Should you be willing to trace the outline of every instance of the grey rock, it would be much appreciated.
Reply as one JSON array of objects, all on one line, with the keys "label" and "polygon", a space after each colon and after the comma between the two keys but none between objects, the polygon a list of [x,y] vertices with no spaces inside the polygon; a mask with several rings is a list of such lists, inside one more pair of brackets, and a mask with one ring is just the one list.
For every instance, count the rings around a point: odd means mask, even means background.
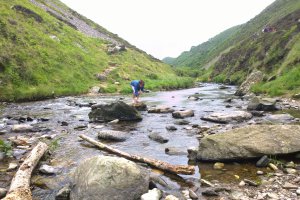
[{"label": "grey rock", "polygon": [[180,120],[176,120],[174,123],[174,124],[179,125],[187,125],[191,123],[187,120],[183,119],[178,119]]},{"label": "grey rock", "polygon": [[164,106],[156,106],[158,107],[150,108],[148,109],[148,113],[170,113],[174,112],[174,109],[170,108],[172,107]]},{"label": "grey rock", "polygon": [[270,162],[270,160],[267,155],[265,155],[259,159],[256,163],[256,166],[259,167],[264,167],[268,166],[268,165]]},{"label": "grey rock", "polygon": [[70,199],[70,195],[71,189],[69,184],[67,184],[67,185],[60,189],[56,195],[55,198],[55,200],[68,200]]},{"label": "grey rock", "polygon": [[99,200],[97,199],[106,200],[126,200],[139,199],[142,195],[148,191],[149,181],[149,171],[145,169],[140,167],[133,162],[122,158],[103,156],[97,156],[86,160],[81,163],[76,169],[73,175],[74,185],[71,191],[70,200],[79,200],[83,199],[88,200]]},{"label": "grey rock", "polygon": [[142,118],[140,114],[136,109],[129,105],[121,101],[119,101],[109,104],[101,104],[93,105],[92,108],[91,112],[89,113],[89,117],[92,121],[99,122],[108,122],[113,120],[118,119],[121,121],[137,121],[142,120]]},{"label": "grey rock", "polygon": [[98,133],[98,139],[108,140],[117,141],[125,141],[129,136],[129,134],[125,132],[110,130],[103,130],[99,132]]},{"label": "grey rock", "polygon": [[153,132],[154,133],[150,133],[148,136],[150,139],[160,143],[167,143],[169,140],[166,138],[160,135],[159,133]]},{"label": "grey rock", "polygon": [[5,197],[8,191],[8,190],[4,188],[0,188],[0,197],[1,199]]},{"label": "grey rock", "polygon": [[172,113],[172,116],[175,118],[180,118],[193,117],[194,115],[194,111],[192,110],[186,110],[182,111],[176,111]]},{"label": "grey rock", "polygon": [[257,183],[253,181],[248,179],[244,179],[244,182],[250,185],[250,186],[254,186],[256,187],[259,185]]},{"label": "grey rock", "polygon": [[213,187],[209,187],[211,188],[208,188],[203,191],[202,190],[202,195],[207,196],[219,196],[219,195],[215,190]]},{"label": "grey rock", "polygon": [[17,125],[13,125],[12,130],[14,132],[30,132],[34,129],[33,128],[31,125],[27,124],[15,124]]},{"label": "grey rock", "polygon": [[234,111],[230,112],[217,112],[210,114],[207,116],[201,117],[202,120],[214,122],[219,123],[228,123],[234,121],[240,122],[251,119],[252,118],[252,114],[248,112],[242,111]]},{"label": "grey rock", "polygon": [[189,153],[186,151],[182,150],[182,148],[176,147],[169,147],[165,148],[165,153],[169,155],[186,155]]},{"label": "grey rock", "polygon": [[27,150],[19,149],[14,149],[13,152],[13,158],[14,156],[17,160],[18,159],[27,152]]},{"label": "grey rock", "polygon": [[273,123],[291,123],[294,118],[294,117],[289,114],[275,114],[273,115],[269,115],[264,118],[267,121]]},{"label": "grey rock", "polygon": [[146,111],[147,109],[147,105],[143,102],[140,102],[132,104],[133,107],[139,111]]},{"label": "grey rock", "polygon": [[39,171],[44,174],[51,175],[55,174],[59,171],[58,170],[51,166],[44,164],[39,168]]},{"label": "grey rock", "polygon": [[274,111],[278,110],[278,107],[276,105],[276,99],[264,98],[261,99],[257,97],[254,97],[250,102],[247,107],[247,110],[251,110],[264,111]]},{"label": "grey rock", "polygon": [[260,157],[264,155],[273,155],[294,153],[300,151],[300,126],[294,125],[252,125],[240,128],[234,129],[227,132],[221,134],[209,135],[201,139],[197,154],[197,159],[202,160],[229,160],[240,159],[255,158]]},{"label": "grey rock", "polygon": [[0,135],[3,135],[8,133],[8,131],[4,129],[3,129],[1,130],[0,131]]},{"label": "grey rock", "polygon": [[166,129],[169,131],[176,131],[178,129],[174,126],[170,125],[171,126],[166,126]]}]

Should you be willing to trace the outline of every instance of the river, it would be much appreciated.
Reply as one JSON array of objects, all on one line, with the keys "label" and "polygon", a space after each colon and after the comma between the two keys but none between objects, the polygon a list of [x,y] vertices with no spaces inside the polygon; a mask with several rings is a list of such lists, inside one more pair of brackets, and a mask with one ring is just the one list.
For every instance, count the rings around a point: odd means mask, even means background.
[{"label": "river", "polygon": [[[108,153],[103,152],[80,140],[78,135],[85,134],[93,138],[97,139],[97,131],[105,129],[126,131],[130,133],[130,138],[123,142],[112,142],[108,144],[115,148],[122,150],[129,153],[157,159],[174,164],[188,164],[188,159],[186,155],[168,155],[164,152],[166,147],[177,147],[181,150],[186,152],[189,147],[197,147],[199,143],[197,137],[197,128],[192,128],[198,126],[219,126],[224,129],[229,129],[237,124],[223,125],[219,125],[214,123],[203,121],[199,118],[209,113],[217,111],[231,111],[244,109],[247,104],[247,102],[233,96],[236,86],[229,86],[225,89],[220,89],[218,84],[204,84],[200,87],[173,91],[156,92],[143,94],[141,100],[145,102],[149,107],[159,105],[166,105],[172,107],[176,110],[185,109],[192,109],[195,113],[195,117],[185,118],[191,123],[188,125],[174,125],[175,120],[170,113],[166,114],[147,113],[146,111],[141,112],[143,120],[139,122],[124,122],[116,124],[99,123],[99,124],[89,122],[88,114],[91,109],[85,106],[90,103],[109,103],[119,99],[128,103],[132,102],[130,96],[109,95],[101,96],[89,96],[67,97],[35,102],[19,103],[7,104],[1,111],[0,125],[9,122],[13,125],[17,119],[30,117],[29,123],[33,125],[38,131],[34,133],[26,133],[25,135],[31,137],[39,137],[43,135],[57,135],[54,139],[46,141],[51,144],[52,153],[45,159],[41,162],[60,168],[58,175],[49,176],[43,175],[37,172],[32,176],[33,192],[34,199],[53,199],[58,190],[69,181],[69,173],[83,160],[90,157],[101,154],[108,155]],[[226,164],[226,170],[214,170],[212,167],[213,163],[199,163],[195,164],[197,174],[190,176],[173,177],[168,175],[161,177],[171,186],[168,188],[160,188],[170,193],[177,194],[186,187],[199,184],[199,179],[201,178],[223,182],[240,182],[236,177],[257,178],[255,164],[248,162],[242,163],[230,163]],[[8,187],[13,173],[8,173],[4,172],[11,160],[7,160],[0,165],[1,171],[1,176],[0,185],[3,187]],[[169,139],[169,142],[162,144],[153,141],[148,138],[149,132],[158,132]],[[166,130],[166,125],[173,125],[177,127],[177,131],[170,131]],[[196,94],[200,99],[196,101],[188,98],[189,96]],[[17,135],[16,133],[7,133],[1,137],[6,138]],[[224,101],[229,98],[233,98],[230,108]],[[155,173],[161,173],[156,170]]]}]

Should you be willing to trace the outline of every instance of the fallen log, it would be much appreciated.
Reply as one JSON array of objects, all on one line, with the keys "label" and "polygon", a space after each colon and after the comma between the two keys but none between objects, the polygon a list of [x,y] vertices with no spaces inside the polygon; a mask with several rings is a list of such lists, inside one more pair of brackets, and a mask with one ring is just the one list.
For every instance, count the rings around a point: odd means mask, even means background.
[{"label": "fallen log", "polygon": [[47,144],[43,143],[44,142],[39,142],[26,158],[25,160],[19,168],[11,182],[10,188],[6,196],[3,200],[32,200],[32,197],[30,187],[30,180],[33,169],[35,168],[40,159],[46,151],[48,148]]},{"label": "fallen log", "polygon": [[89,137],[82,134],[79,137],[96,146],[101,149],[120,156],[129,159],[129,160],[142,162],[148,164],[153,167],[172,173],[179,174],[191,175],[195,173],[195,169],[194,166],[186,165],[173,165],[159,160],[147,158],[136,155],[132,155],[127,153],[111,147],[107,145],[97,141]]}]

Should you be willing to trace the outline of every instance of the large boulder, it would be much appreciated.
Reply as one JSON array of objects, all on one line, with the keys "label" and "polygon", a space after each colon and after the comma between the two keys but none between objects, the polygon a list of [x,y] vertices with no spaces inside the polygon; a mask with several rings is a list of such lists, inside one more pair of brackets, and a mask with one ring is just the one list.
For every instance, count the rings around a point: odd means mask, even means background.
[{"label": "large boulder", "polygon": [[227,160],[246,159],[260,157],[264,155],[270,155],[287,154],[296,152],[300,152],[300,126],[296,125],[254,125],[248,126],[242,128],[234,129],[224,133],[206,136],[200,142],[197,154],[197,160],[207,160],[216,161]]},{"label": "large boulder", "polygon": [[110,104],[97,104],[92,106],[92,110],[89,114],[89,118],[93,121],[98,122],[108,122],[113,120],[118,119],[121,121],[137,121],[142,120],[142,118],[140,114],[136,109],[122,101],[118,101]]},{"label": "large boulder", "polygon": [[140,199],[141,195],[148,192],[149,180],[149,171],[136,165],[134,162],[121,158],[105,156],[97,156],[86,160],[79,165],[76,169],[73,175],[74,186],[71,192],[71,200],[99,200],[97,199],[106,200],[118,200],[122,199],[125,200]]},{"label": "large boulder", "polygon": [[255,71],[251,73],[244,82],[240,85],[238,89],[235,93],[236,96],[243,96],[248,93],[249,93],[251,86],[262,81],[264,76],[264,74],[260,71]]},{"label": "large boulder", "polygon": [[214,122],[219,123],[228,123],[234,121],[236,121],[241,122],[252,118],[252,114],[248,112],[242,111],[234,111],[230,112],[216,112],[206,116],[200,118],[202,119],[202,120]]},{"label": "large boulder", "polygon": [[278,107],[276,105],[276,99],[268,98],[261,98],[256,97],[252,98],[247,107],[247,110],[267,111],[273,111],[278,110]]}]

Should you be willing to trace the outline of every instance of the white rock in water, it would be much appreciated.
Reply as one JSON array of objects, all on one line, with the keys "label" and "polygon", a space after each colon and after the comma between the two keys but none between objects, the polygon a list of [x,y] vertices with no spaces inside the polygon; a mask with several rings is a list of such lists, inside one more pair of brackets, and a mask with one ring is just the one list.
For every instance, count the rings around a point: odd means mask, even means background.
[{"label": "white rock in water", "polygon": [[166,196],[165,200],[180,200],[178,198],[172,195],[167,195],[169,196]]},{"label": "white rock in water", "polygon": [[12,130],[14,132],[28,132],[32,131],[33,127],[31,125],[25,124],[16,124],[18,125],[13,125]]},{"label": "white rock in water", "polygon": [[47,165],[43,164],[45,165],[42,165],[39,169],[40,172],[46,174],[50,174],[48,175],[52,174],[56,174],[57,173],[57,169],[54,168],[54,167]]},{"label": "white rock in water", "polygon": [[8,167],[7,171],[12,171],[16,169],[17,169],[18,165],[17,163],[9,163],[9,167]]},{"label": "white rock in water", "polygon": [[141,200],[159,200],[161,198],[162,194],[162,192],[156,188],[153,189],[148,191],[148,193],[146,193],[141,196]]}]

